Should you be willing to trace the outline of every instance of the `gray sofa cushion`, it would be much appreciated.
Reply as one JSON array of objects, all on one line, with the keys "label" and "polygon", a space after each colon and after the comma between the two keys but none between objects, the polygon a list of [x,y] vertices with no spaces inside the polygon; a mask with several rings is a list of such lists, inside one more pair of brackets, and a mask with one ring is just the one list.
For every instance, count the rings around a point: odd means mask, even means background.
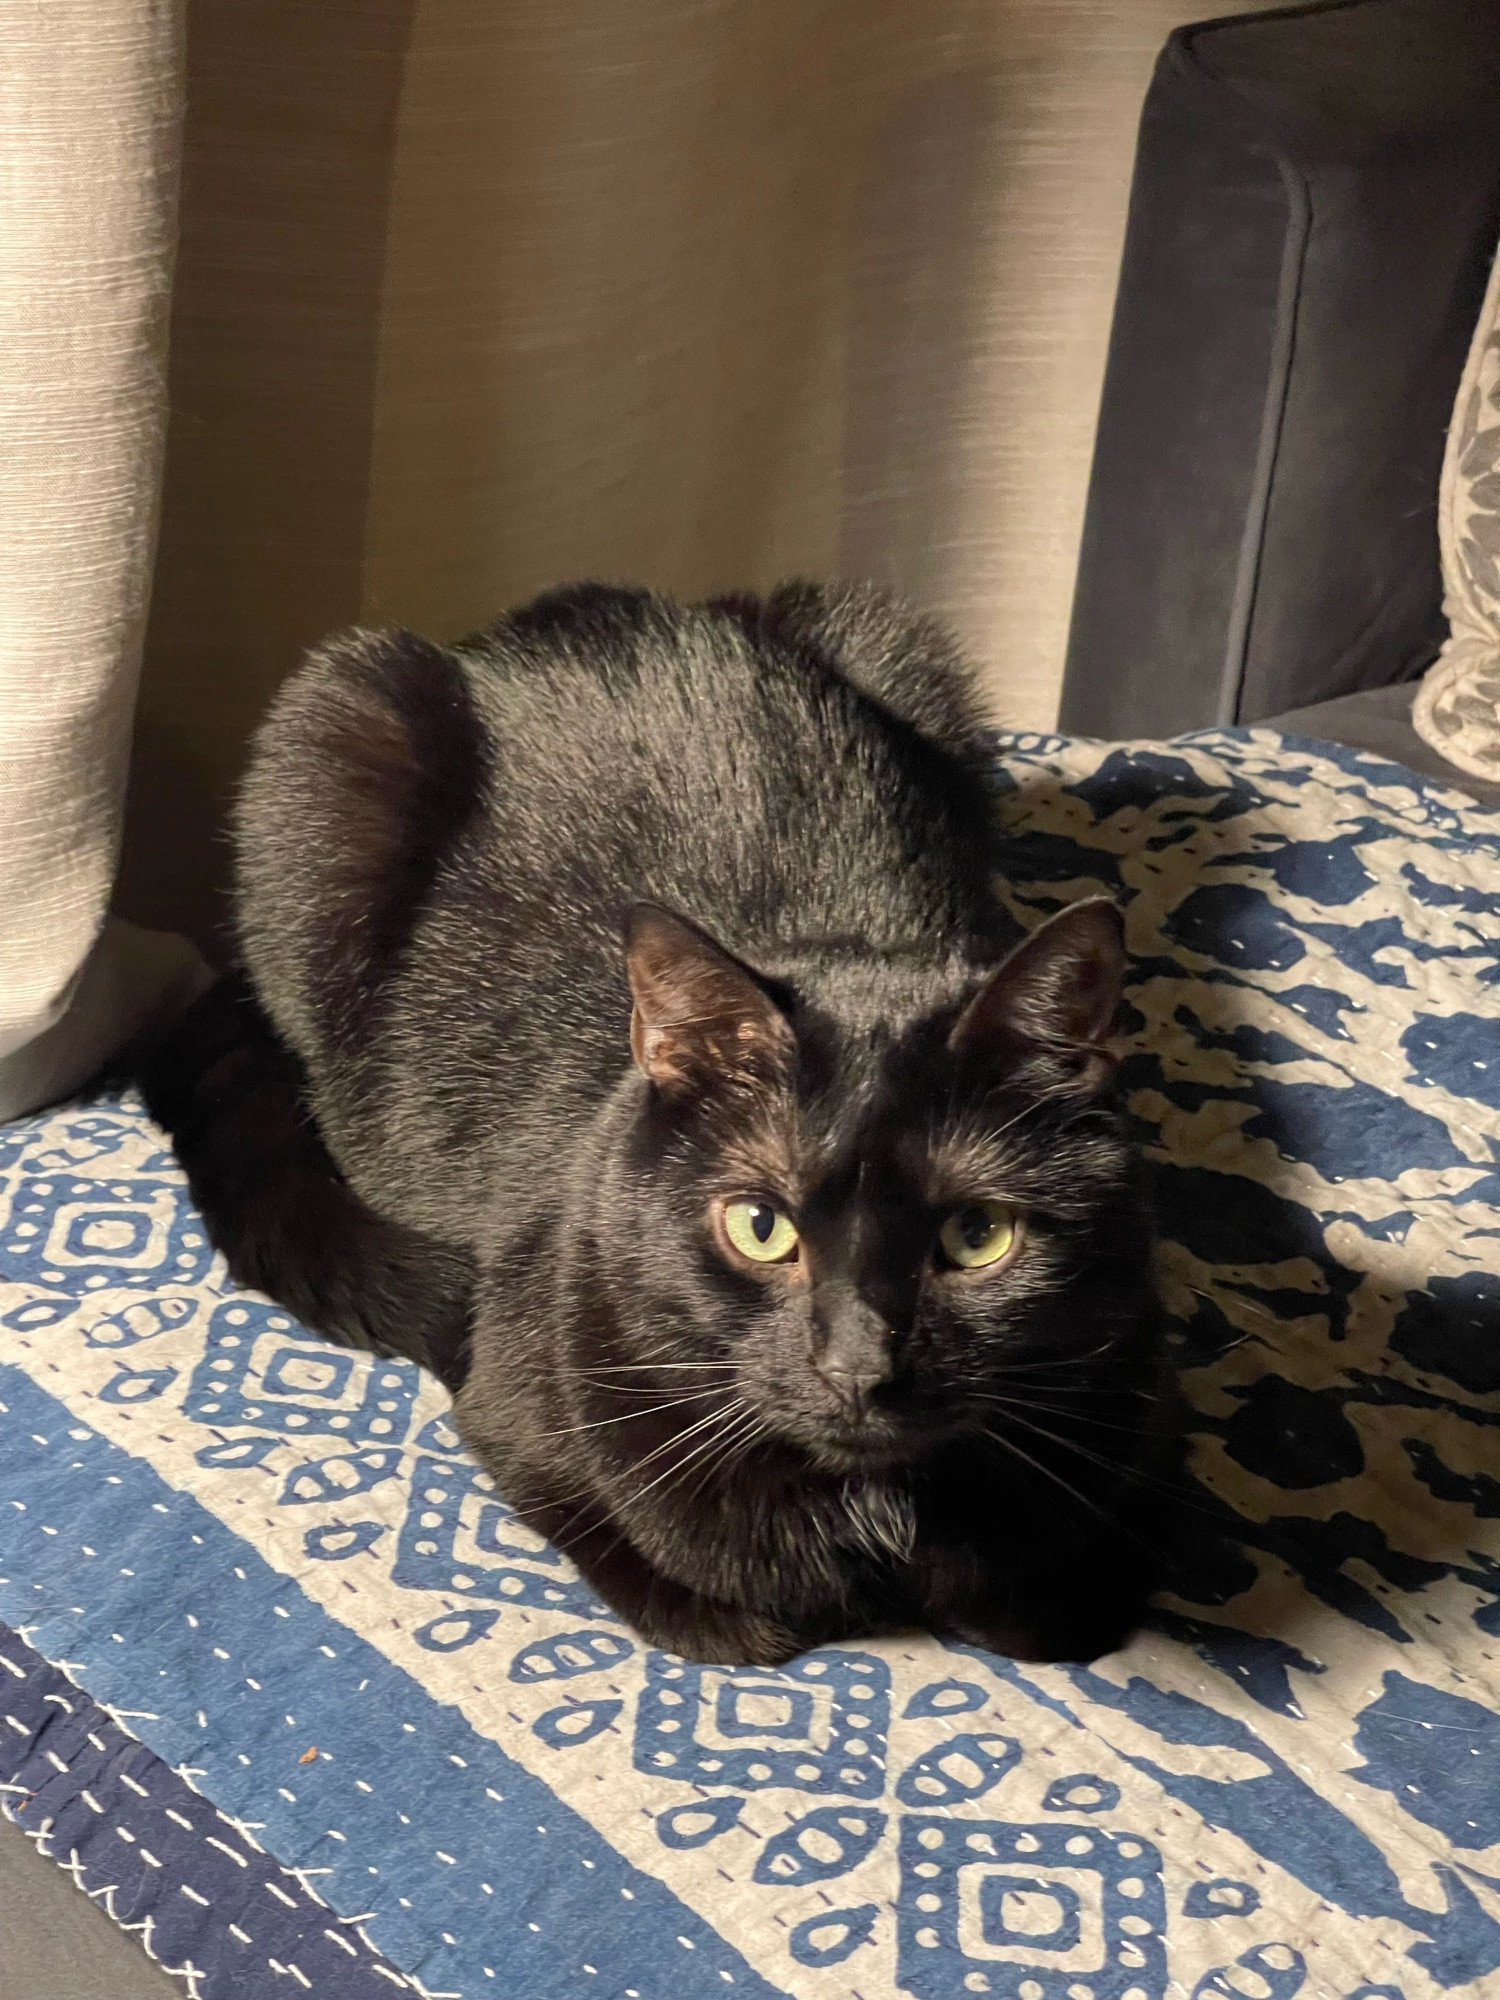
[{"label": "gray sofa cushion", "polygon": [[1395,684],[1348,695],[1266,719],[1263,726],[1293,737],[1318,739],[1363,750],[1385,760],[1421,772],[1486,805],[1500,805],[1500,783],[1488,781],[1457,768],[1419,733],[1413,723],[1413,698],[1418,689],[1409,684]]},{"label": "gray sofa cushion", "polygon": [[1444,438],[1500,223],[1500,8],[1491,0],[1343,0],[1182,29],[1166,45],[1146,102],[1087,513],[1062,708],[1065,730],[1106,736],[1161,735],[1210,722],[1248,721],[1420,674],[1443,640],[1435,505]]}]

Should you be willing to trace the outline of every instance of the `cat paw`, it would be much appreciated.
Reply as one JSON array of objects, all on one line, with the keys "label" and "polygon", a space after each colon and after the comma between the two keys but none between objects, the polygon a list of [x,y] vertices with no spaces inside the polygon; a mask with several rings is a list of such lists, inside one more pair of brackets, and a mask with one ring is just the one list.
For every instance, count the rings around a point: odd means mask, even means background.
[{"label": "cat paw", "polygon": [[981,1617],[951,1625],[951,1635],[966,1643],[1014,1660],[1031,1663],[1089,1664],[1123,1647],[1140,1621],[1138,1611],[1128,1615],[1113,1606],[1108,1610],[1053,1611],[1033,1619]]},{"label": "cat paw", "polygon": [[807,1643],[785,1628],[760,1615],[726,1607],[705,1605],[701,1613],[656,1640],[658,1644],[688,1660],[704,1664],[772,1666],[780,1665],[806,1649]]}]

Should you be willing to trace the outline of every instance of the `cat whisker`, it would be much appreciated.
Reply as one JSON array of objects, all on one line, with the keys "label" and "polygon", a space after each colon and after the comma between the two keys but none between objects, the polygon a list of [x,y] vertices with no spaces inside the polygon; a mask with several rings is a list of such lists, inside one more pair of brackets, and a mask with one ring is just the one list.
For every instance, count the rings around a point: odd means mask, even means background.
[{"label": "cat whisker", "polygon": [[1066,1422],[1115,1431],[1123,1435],[1140,1438],[1141,1427],[1118,1423],[1070,1410],[1053,1409],[1044,1401],[1030,1401],[990,1394],[974,1398],[1012,1411],[1050,1415]]},{"label": "cat whisker", "polygon": [[674,1431],[665,1439],[632,1463],[631,1471],[639,1471],[666,1452],[720,1423],[740,1406],[737,1398],[730,1402],[706,1413],[684,1428]]},{"label": "cat whisker", "polygon": [[[731,1383],[727,1380],[707,1383],[665,1384],[658,1382],[646,1384],[597,1380],[589,1375],[574,1378],[577,1385],[597,1393],[588,1399],[591,1403],[601,1398],[620,1399],[615,1407],[622,1407],[625,1399],[633,1399],[637,1402],[654,1397],[661,1399],[661,1407],[672,1407],[676,1402],[696,1400],[730,1391]],[[638,1409],[626,1414],[646,1414]]]},{"label": "cat whisker", "polygon": [[[614,1535],[619,1536],[619,1530],[603,1515],[590,1520],[585,1515],[581,1522],[572,1523],[563,1531],[547,1535],[548,1544],[555,1553],[565,1555],[592,1536],[607,1528]],[[580,1500],[587,1501],[594,1497],[592,1489],[584,1488],[554,1499],[549,1495],[548,1504],[566,1508]]]},{"label": "cat whisker", "polygon": [[[1012,1418],[1034,1433],[1121,1477],[1170,1498],[1185,1508],[1223,1525],[1224,1516],[1196,1501],[1179,1484],[1160,1479],[1141,1468],[1128,1465],[1091,1450],[1077,1441],[1055,1433],[1021,1415],[1014,1409],[1010,1413]],[[999,1434],[987,1429],[984,1434],[993,1438]]]},{"label": "cat whisker", "polygon": [[[683,1463],[670,1466],[623,1502],[610,1501],[610,1514],[618,1514],[654,1490],[675,1472],[680,1472],[713,1446],[716,1439],[711,1435],[701,1439]],[[610,1524],[606,1522],[587,1522],[575,1532],[548,1536],[548,1541],[560,1556],[566,1556],[569,1550]],[[631,1470],[638,1472],[672,1446],[704,1429],[710,1418],[702,1418],[698,1424],[690,1424],[686,1430],[680,1430],[635,1463]],[[548,1504],[555,1506],[566,1506],[575,1500],[598,1500],[598,1487],[591,1484],[569,1494],[548,1495]],[[714,1418],[722,1418],[726,1412],[714,1412]],[[610,1532],[621,1534],[619,1528],[610,1528]]]},{"label": "cat whisker", "polygon": [[[1077,1400],[1091,1397],[1113,1401],[1125,1399],[1137,1400],[1153,1404],[1161,1401],[1160,1392],[1140,1386],[1118,1387],[1111,1384],[1074,1384],[1045,1382],[1038,1384],[1028,1382],[1017,1385],[1023,1393],[1033,1393],[1038,1399],[1045,1398],[1065,1397]],[[975,1387],[969,1393],[977,1395],[992,1393],[988,1390]],[[1006,1381],[1008,1377],[1002,1376],[995,1379]]]},{"label": "cat whisker", "polygon": [[[733,1410],[734,1403],[708,1413],[682,1429],[673,1431],[668,1437],[632,1463],[631,1471],[640,1471],[675,1445],[705,1430]],[[591,1477],[581,1487],[559,1494],[549,1490],[538,1494],[532,1504],[563,1507],[578,1501],[598,1498],[597,1482]],[[560,1550],[568,1545],[565,1541],[548,1536],[553,1546]]]},{"label": "cat whisker", "polygon": [[1023,1462],[1050,1479],[1073,1499],[1112,1527],[1126,1533],[1107,1510],[1074,1487],[1051,1467],[1027,1452],[1012,1439],[999,1432],[986,1429],[984,1434]]},{"label": "cat whisker", "polygon": [[735,1414],[742,1406],[738,1397],[732,1397],[729,1401],[697,1418],[694,1422],[674,1431],[657,1445],[633,1462],[630,1469],[638,1471],[666,1452]]},{"label": "cat whisker", "polygon": [[[1037,1434],[1098,1464],[1101,1468],[1116,1472],[1125,1477],[1146,1477],[1133,1466],[1104,1456],[1073,1439],[1049,1430],[1035,1421],[1035,1413],[1040,1408],[1043,1414],[1064,1415],[1069,1423],[1080,1420],[1063,1412],[1047,1412],[1044,1406],[1013,1401],[1004,1404],[1012,1418]],[[1126,1433],[1138,1436],[1138,1432]]]},{"label": "cat whisker", "polygon": [[726,1424],[721,1432],[708,1440],[709,1445],[718,1447],[718,1456],[714,1458],[706,1469],[705,1478],[730,1463],[760,1430],[765,1427],[758,1411],[736,1399],[736,1406],[731,1406],[732,1421]]},{"label": "cat whisker", "polygon": [[662,1360],[622,1364],[591,1365],[588,1375],[579,1378],[590,1379],[598,1375],[691,1371],[728,1371],[732,1364],[726,1361],[680,1361]]},{"label": "cat whisker", "polygon": [[737,1433],[731,1432],[724,1440],[724,1450],[718,1459],[712,1461],[684,1499],[683,1505],[691,1508],[715,1474],[745,1457],[762,1435],[769,1431],[769,1427],[757,1411],[747,1409],[747,1414],[751,1420],[747,1427],[742,1423]]},{"label": "cat whisker", "polygon": [[1103,1469],[1117,1474],[1122,1478],[1156,1486],[1162,1491],[1176,1494],[1178,1489],[1169,1483],[1157,1480],[1143,1469],[1133,1464],[1114,1459],[1071,1438],[1048,1429],[1035,1421],[1032,1412],[1036,1406],[1011,1405],[1009,1411],[1011,1417],[1036,1434],[1088,1460]]},{"label": "cat whisker", "polygon": [[1114,1514],[1089,1498],[1041,1460],[1026,1452],[1011,1439],[998,1432],[986,1431],[987,1436],[1037,1471],[1050,1478],[1059,1487],[1109,1526],[1114,1533],[1121,1535],[1155,1559],[1170,1561],[1168,1553],[1127,1526]]},{"label": "cat whisker", "polygon": [[535,1434],[538,1440],[559,1438],[596,1430],[613,1425],[668,1412],[719,1394],[718,1387],[691,1390],[645,1410],[633,1409],[618,1414]]},{"label": "cat whisker", "polygon": [[1037,1357],[1030,1360],[1005,1364],[1004,1375],[1009,1376],[1025,1373],[1051,1372],[1066,1368],[1079,1366],[1102,1357],[1112,1351],[1115,1343],[1107,1341],[1090,1350],[1075,1354],[1069,1354],[1053,1357]]},{"label": "cat whisker", "polygon": [[1139,1383],[1118,1385],[1106,1379],[1078,1382],[1037,1381],[1032,1379],[1014,1380],[1008,1370],[999,1370],[993,1375],[968,1385],[968,1393],[977,1396],[1006,1395],[1039,1401],[1054,1398],[1069,1398],[1076,1402],[1088,1398],[1111,1403],[1126,1399],[1156,1404],[1163,1398],[1160,1387]]},{"label": "cat whisker", "polygon": [[[625,1508],[634,1506],[668,1480],[685,1475],[687,1468],[723,1442],[723,1437],[710,1429],[709,1435],[698,1442],[684,1460],[660,1473],[644,1487],[639,1489],[624,1502],[614,1504],[614,1511],[622,1514]],[[752,1414],[744,1404],[730,1405],[728,1410],[715,1414],[722,1419],[738,1414]],[[681,1442],[705,1427],[703,1422],[678,1435],[672,1442]],[[729,1427],[726,1422],[723,1427],[726,1431]]]}]

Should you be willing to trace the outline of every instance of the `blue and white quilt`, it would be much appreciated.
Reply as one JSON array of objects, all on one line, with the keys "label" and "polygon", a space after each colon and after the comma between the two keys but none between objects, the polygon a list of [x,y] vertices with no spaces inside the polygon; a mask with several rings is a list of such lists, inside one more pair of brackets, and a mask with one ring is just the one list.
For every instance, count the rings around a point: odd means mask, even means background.
[{"label": "blue and white quilt", "polygon": [[1164,1600],[1151,1628],[1089,1670],[1027,1666],[913,1635],[815,1651],[780,1671],[706,1669],[645,1648],[506,1507],[454,1438],[443,1390],[408,1366],[332,1349],[225,1277],[159,1135],[130,1097],[75,1104],[0,1131],[0,1619],[0,1777],[6,1809],[196,1995],[394,1992],[523,2000],[888,2000],[1326,2000],[1425,2000],[1500,1992],[1500,815],[1372,758],[1257,732],[1213,732],[1154,748],[1006,738],[997,773],[1011,905],[1027,921],[1103,886],[1125,906],[1132,956],[1127,1099],[1156,1172],[1163,1284],[1193,1415],[1196,1505],[1225,1548],[1222,1602]]}]

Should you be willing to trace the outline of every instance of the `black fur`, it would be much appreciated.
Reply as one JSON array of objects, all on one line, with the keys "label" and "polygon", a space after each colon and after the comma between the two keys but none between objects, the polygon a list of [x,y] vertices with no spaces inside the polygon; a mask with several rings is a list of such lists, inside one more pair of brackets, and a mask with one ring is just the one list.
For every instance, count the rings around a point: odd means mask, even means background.
[{"label": "black fur", "polygon": [[223,977],[192,1007],[166,1043],[151,1051],[138,1072],[149,1111],[170,1134],[213,1238],[239,1282],[266,1292],[334,1340],[411,1357],[456,1389],[467,1372],[469,1307],[475,1270],[467,1252],[437,1242],[368,1209],[337,1172],[307,1107],[305,1077],[300,1062],[276,1036],[247,982],[238,974]]},{"label": "black fur", "polygon": [[[210,993],[147,1068],[146,1087],[233,1270],[330,1334],[410,1353],[457,1386],[458,1425],[509,1497],[651,1641],[704,1658],[774,1660],[818,1640],[914,1620],[1028,1656],[1093,1657],[1127,1632],[1155,1575],[1156,1493],[1172,1462],[1172,1415],[1136,1164],[1110,1100],[1107,1036],[1123,968],[1118,915],[1106,904],[1073,909],[1021,946],[991,888],[990,811],[977,757],[982,734],[963,670],[942,634],[873,591],[798,586],[682,609],[646,593],[587,586],[551,594],[450,650],[401,634],[353,634],[317,651],[285,686],[260,733],[238,813],[239,919],[249,981]],[[1021,1217],[1014,1253],[987,1275],[956,1269],[938,1245],[946,1216],[984,1198]],[[799,1235],[789,1261],[767,1267],[735,1248],[724,1213],[736,1196],[786,1211]]]}]

